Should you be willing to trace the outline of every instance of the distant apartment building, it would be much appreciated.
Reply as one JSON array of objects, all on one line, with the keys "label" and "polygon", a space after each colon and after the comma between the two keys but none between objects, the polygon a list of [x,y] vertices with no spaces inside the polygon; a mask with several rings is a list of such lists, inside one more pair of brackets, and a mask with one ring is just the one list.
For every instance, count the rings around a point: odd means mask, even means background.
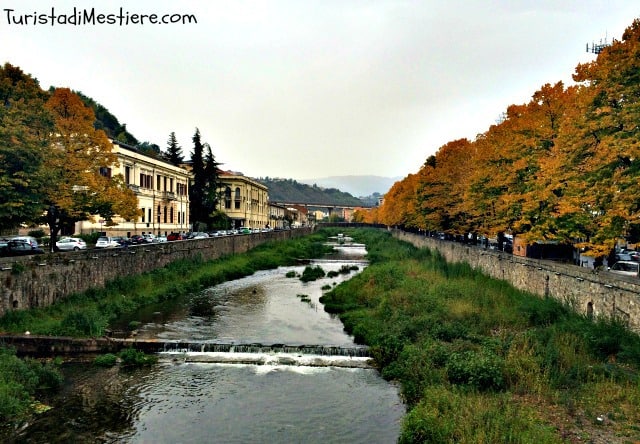
[{"label": "distant apartment building", "polygon": [[289,228],[289,222],[291,219],[289,212],[285,206],[269,203],[269,228],[280,229]]},{"label": "distant apartment building", "polygon": [[222,186],[220,189],[221,197],[219,204],[219,210],[225,213],[232,220],[232,228],[238,228],[242,227],[251,228],[264,228],[270,226],[270,219],[268,199],[268,188],[257,181],[243,175],[239,173],[220,171],[219,176]]},{"label": "distant apartment building", "polygon": [[118,217],[114,221],[118,225],[107,227],[99,216],[93,221],[83,221],[76,224],[75,232],[79,234],[103,231],[109,235],[129,237],[134,234],[167,234],[173,232],[185,232],[190,231],[189,220],[189,201],[188,190],[191,174],[187,170],[160,159],[143,154],[134,147],[114,140],[112,151],[116,154],[119,165],[103,168],[100,173],[109,176],[122,174],[127,185],[137,196],[140,215],[136,220],[124,220]]}]

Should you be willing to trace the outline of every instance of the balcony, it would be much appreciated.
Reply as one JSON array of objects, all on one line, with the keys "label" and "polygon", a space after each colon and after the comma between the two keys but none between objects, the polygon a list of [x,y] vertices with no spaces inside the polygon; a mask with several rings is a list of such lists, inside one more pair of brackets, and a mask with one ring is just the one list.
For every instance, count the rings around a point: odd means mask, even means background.
[{"label": "balcony", "polygon": [[134,193],[139,194],[140,192],[140,187],[137,185],[131,184],[127,184],[128,188],[132,190]]},{"label": "balcony", "polygon": [[162,198],[165,200],[170,201],[177,200],[176,195],[174,192],[164,191],[162,194]]}]

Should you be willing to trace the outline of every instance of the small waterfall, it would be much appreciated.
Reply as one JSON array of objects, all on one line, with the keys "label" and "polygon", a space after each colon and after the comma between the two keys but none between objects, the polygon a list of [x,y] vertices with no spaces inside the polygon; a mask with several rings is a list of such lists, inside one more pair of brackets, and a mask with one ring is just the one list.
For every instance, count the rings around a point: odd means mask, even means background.
[{"label": "small waterfall", "polygon": [[246,344],[228,343],[198,342],[192,342],[181,341],[177,342],[163,342],[162,352],[173,352],[228,353],[259,354],[273,354],[310,355],[327,357],[330,356],[358,358],[370,358],[369,348],[363,346],[357,346],[349,347],[329,345],[302,345],[270,344],[250,343]]}]

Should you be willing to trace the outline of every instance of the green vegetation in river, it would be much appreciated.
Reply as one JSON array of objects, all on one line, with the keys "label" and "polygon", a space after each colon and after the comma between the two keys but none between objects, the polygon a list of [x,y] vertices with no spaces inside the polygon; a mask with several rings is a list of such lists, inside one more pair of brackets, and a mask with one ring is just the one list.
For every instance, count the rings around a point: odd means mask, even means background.
[{"label": "green vegetation in river", "polygon": [[601,319],[592,321],[575,313],[554,299],[545,299],[519,291],[504,282],[485,277],[465,264],[448,264],[436,253],[396,240],[383,230],[354,230],[347,233],[367,246],[370,264],[363,272],[322,296],[321,300],[327,311],[337,314],[356,341],[370,346],[377,365],[385,378],[398,381],[408,408],[399,442],[462,443],[495,442],[528,443],[593,442],[637,442],[640,438],[640,338],[615,320]]},{"label": "green vegetation in river", "polygon": [[63,379],[58,368],[59,362],[55,361],[43,363],[34,359],[21,359],[16,356],[14,350],[0,347],[0,422],[5,426],[31,412],[40,413],[46,411],[48,407],[36,400],[36,396],[44,394],[49,391],[58,389]]}]

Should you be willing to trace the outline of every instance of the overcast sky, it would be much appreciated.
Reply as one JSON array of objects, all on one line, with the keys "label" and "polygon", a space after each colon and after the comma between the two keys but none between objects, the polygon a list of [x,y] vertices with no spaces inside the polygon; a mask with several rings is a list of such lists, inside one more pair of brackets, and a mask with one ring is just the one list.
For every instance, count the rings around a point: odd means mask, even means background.
[{"label": "overcast sky", "polygon": [[[16,65],[40,80],[41,87],[68,87],[88,95],[106,107],[141,141],[150,141],[165,149],[169,135],[173,130],[188,157],[192,149],[191,138],[197,126],[222,167],[252,176],[306,179],[338,175],[405,176],[418,170],[426,158],[447,142],[485,132],[509,105],[525,103],[544,83],[569,82],[577,64],[593,60],[585,44],[618,37],[640,14],[638,0],[530,0],[402,0],[162,1],[64,1],[0,0],[0,61]],[[198,24],[102,24],[77,26],[46,23],[15,24],[24,14],[69,15],[75,7],[100,14],[157,14],[194,14]]]}]

